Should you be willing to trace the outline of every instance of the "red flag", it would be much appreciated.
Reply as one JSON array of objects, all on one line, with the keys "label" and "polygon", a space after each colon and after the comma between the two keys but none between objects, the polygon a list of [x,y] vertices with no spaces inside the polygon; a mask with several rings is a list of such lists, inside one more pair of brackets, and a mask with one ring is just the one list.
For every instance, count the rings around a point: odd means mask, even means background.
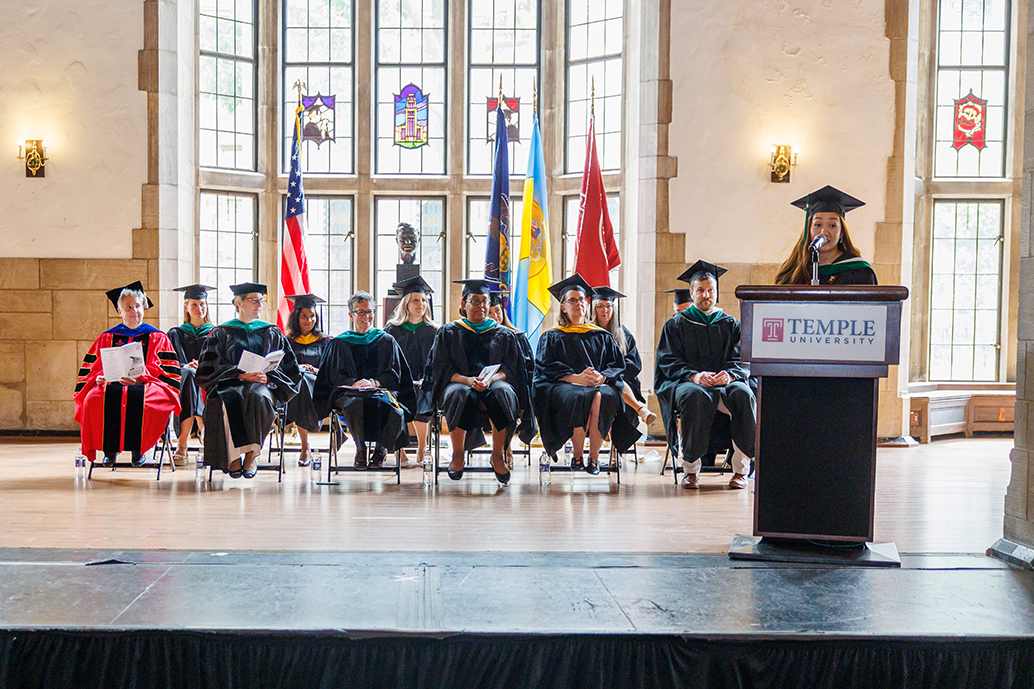
[{"label": "red flag", "polygon": [[302,110],[300,105],[296,112],[295,130],[292,143],[288,196],[283,239],[281,270],[281,290],[277,315],[277,325],[286,332],[287,323],[291,310],[290,302],[284,296],[310,293],[309,272],[304,246],[305,224],[305,203],[300,165],[300,118]]},{"label": "red flag", "polygon": [[620,255],[614,238],[595,141],[594,111],[590,116],[587,147],[581,187],[579,217],[575,248],[574,271],[579,274],[593,287],[610,286],[609,271],[620,265]]}]

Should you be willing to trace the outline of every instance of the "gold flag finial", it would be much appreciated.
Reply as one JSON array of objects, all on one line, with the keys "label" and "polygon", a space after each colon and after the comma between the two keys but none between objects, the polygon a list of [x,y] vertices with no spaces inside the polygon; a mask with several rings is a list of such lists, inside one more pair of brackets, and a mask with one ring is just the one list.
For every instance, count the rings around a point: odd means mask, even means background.
[{"label": "gold flag finial", "polygon": [[304,82],[300,80],[296,80],[293,86],[298,92],[298,106],[302,106],[302,91],[308,87]]},{"label": "gold flag finial", "polygon": [[537,115],[537,85],[533,78],[533,112],[532,110],[533,115]]},{"label": "gold flag finial", "polygon": [[503,97],[504,99],[503,90],[503,77],[500,73],[499,82],[498,101],[498,105],[501,107],[503,103]]},{"label": "gold flag finial", "polygon": [[590,103],[591,113],[594,113],[595,88],[594,85],[594,75],[591,80],[591,88]]}]

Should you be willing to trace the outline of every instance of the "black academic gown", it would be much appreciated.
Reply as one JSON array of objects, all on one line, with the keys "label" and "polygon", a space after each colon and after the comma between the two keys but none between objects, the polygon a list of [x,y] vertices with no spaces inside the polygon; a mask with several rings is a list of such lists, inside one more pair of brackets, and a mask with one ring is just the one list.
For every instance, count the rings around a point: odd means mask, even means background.
[{"label": "black academic gown", "polygon": [[529,445],[538,433],[536,418],[534,412],[534,399],[532,387],[534,376],[535,359],[527,335],[520,331],[514,331],[517,337],[521,353],[525,361],[527,392],[529,403],[523,410],[515,433],[525,445]]},{"label": "black academic gown", "polygon": [[[227,429],[234,447],[256,444],[261,446],[273,423],[276,404],[286,404],[298,393],[300,374],[294,354],[284,334],[273,324],[264,323],[252,330],[225,324],[213,328],[203,346],[195,379],[206,392],[204,462],[218,469],[228,471]],[[263,356],[277,350],[284,350],[284,356],[277,368],[267,374],[268,384],[249,383],[239,380],[237,364],[244,350]],[[229,422],[229,430],[224,421],[223,409]]]},{"label": "black academic gown", "polygon": [[[711,324],[700,322],[690,308],[673,316],[664,324],[657,350],[654,387],[657,395],[668,442],[675,457],[679,455],[680,446],[676,422],[680,410],[677,397],[688,387],[700,388],[688,380],[699,371],[721,372],[726,370],[734,381],[723,388],[708,388],[714,393],[706,402],[707,409],[697,409],[698,421],[693,428],[683,428],[684,438],[693,449],[687,448],[687,454],[695,454],[690,461],[706,453],[710,431],[718,401],[715,395],[721,396],[736,418],[741,410],[732,408],[744,396],[744,407],[754,399],[748,382],[750,369],[740,360],[740,344],[741,332],[739,320],[721,311]],[[744,452],[752,457],[754,419],[745,417],[748,410],[744,409],[744,416],[733,419],[733,438]],[[726,398],[726,393],[735,395],[735,402]]]},{"label": "black academic gown", "polygon": [[823,273],[840,263],[851,260],[851,256],[842,255],[829,264],[829,268],[820,265],[820,283],[832,285],[878,285],[877,278],[872,268],[867,265],[847,269],[837,273],[825,275]]},{"label": "black academic gown", "polygon": [[195,380],[195,369],[188,367],[188,363],[199,360],[201,351],[210,329],[202,335],[196,335],[184,329],[179,325],[168,330],[168,336],[179,361],[181,381],[180,388],[180,397],[181,411],[178,418],[181,423],[190,417],[202,417],[204,408],[204,402],[201,390]]},{"label": "black academic gown", "polygon": [[[430,351],[438,328],[426,323],[421,324],[416,330],[411,330],[401,325],[396,325],[389,323],[383,330],[396,340],[401,348],[414,381],[422,380],[429,358]],[[417,402],[414,412],[416,421],[427,422],[430,418],[427,410],[431,408],[429,387],[421,386],[416,386]]]},{"label": "black academic gown", "polygon": [[324,336],[313,342],[306,344],[301,344],[292,339],[287,340],[295,354],[301,377],[299,389],[299,394],[288,403],[286,417],[287,423],[294,423],[298,426],[310,432],[319,432],[324,417],[317,414],[313,404],[313,389],[317,375],[300,367],[304,363],[318,369],[324,353],[328,346],[331,338]]},{"label": "black academic gown", "polygon": [[[550,456],[554,456],[572,436],[573,428],[587,426],[595,391],[602,392],[598,429],[605,438],[609,432],[614,447],[620,452],[626,452],[642,435],[620,411],[624,366],[624,360],[613,336],[605,330],[598,328],[582,333],[567,333],[555,328],[545,332],[539,340],[533,388],[539,429],[544,448]],[[561,380],[566,376],[581,373],[589,366],[606,377],[605,383],[598,387],[578,386]]]},{"label": "black academic gown", "polygon": [[[512,409],[505,409],[505,425],[509,432],[507,442],[511,439],[517,421],[532,413],[527,376],[527,362],[521,350],[519,340],[515,332],[499,324],[479,334],[475,332],[459,320],[442,326],[437,333],[424,379],[425,385],[430,385],[432,399],[436,407],[442,408],[448,428],[459,428],[461,420],[468,411],[463,404],[445,404],[444,394],[454,375],[477,376],[486,365],[498,363],[506,379],[493,385],[505,384],[512,388],[516,402]],[[488,414],[478,414],[477,428],[467,434],[464,447],[469,450],[485,443],[484,432],[491,430],[491,421]],[[522,433],[527,425],[522,421]]]},{"label": "black academic gown", "polygon": [[[315,381],[313,396],[316,413],[322,418],[334,411],[341,413],[358,443],[375,442],[391,453],[409,444],[406,424],[413,420],[416,398],[412,378],[401,349],[395,339],[380,331],[369,344],[350,342],[342,335],[332,339],[328,345]],[[356,396],[338,387],[352,384],[361,379],[377,380],[379,387],[377,391]]]}]

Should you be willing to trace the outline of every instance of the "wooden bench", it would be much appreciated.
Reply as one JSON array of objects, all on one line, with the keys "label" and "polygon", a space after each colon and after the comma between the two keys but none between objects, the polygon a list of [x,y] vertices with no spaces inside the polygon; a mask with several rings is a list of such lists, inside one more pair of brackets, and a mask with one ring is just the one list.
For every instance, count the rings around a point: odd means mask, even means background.
[{"label": "wooden bench", "polygon": [[928,443],[932,437],[956,433],[964,433],[966,437],[972,437],[973,432],[989,431],[1014,432],[1015,385],[1011,383],[998,384],[924,383],[910,386],[910,434],[921,443]]}]

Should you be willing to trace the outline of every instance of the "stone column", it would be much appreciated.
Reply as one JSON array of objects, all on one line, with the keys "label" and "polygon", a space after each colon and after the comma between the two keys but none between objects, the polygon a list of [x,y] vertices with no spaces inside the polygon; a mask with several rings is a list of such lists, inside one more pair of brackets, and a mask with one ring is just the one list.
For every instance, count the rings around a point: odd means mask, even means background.
[{"label": "stone column", "polygon": [[[672,83],[670,74],[671,0],[651,0],[641,3],[625,2],[626,34],[625,163],[623,183],[622,228],[636,240],[625,245],[634,248],[627,254],[637,280],[625,319],[635,334],[644,367],[640,378],[644,390],[652,391],[656,341],[664,323],[672,313],[671,296],[662,292],[675,283],[675,277],[685,269],[685,234],[669,232],[669,182],[677,173],[677,160],[668,155],[668,130],[672,114]],[[660,416],[649,428],[650,435],[662,436],[664,432]],[[648,401],[654,411],[659,412],[655,397],[651,395]]]},{"label": "stone column", "polygon": [[[1022,210],[1020,237],[1019,294],[1017,338],[1017,371],[1014,448],[1011,453],[1012,472],[1005,499],[1003,537],[988,550],[989,554],[1029,569],[1034,569],[1034,468],[1031,462],[1034,439],[1031,424],[1034,420],[1034,302],[1029,298],[1034,292],[1034,252],[1032,248],[1032,227],[1031,200],[1034,196],[1034,102],[1027,98],[1022,124],[1016,127],[1018,140],[1023,141]],[[1017,8],[1017,59],[1015,64],[1016,84],[1025,86],[1026,94],[1034,94],[1034,55],[1025,50],[1034,33],[1025,3],[1021,3]],[[1024,97],[1021,88],[1015,97],[1022,103]]]},{"label": "stone column", "polygon": [[147,315],[159,328],[166,329],[180,321],[180,299],[172,290],[177,286],[194,282],[196,275],[196,234],[195,230],[196,184],[195,148],[196,132],[195,109],[197,10],[194,0],[144,0],[144,47],[139,52],[139,89],[147,93],[147,125],[148,129],[147,180],[142,189],[141,227],[133,230],[133,258],[147,261],[146,275],[139,276],[157,307],[157,313]]}]

